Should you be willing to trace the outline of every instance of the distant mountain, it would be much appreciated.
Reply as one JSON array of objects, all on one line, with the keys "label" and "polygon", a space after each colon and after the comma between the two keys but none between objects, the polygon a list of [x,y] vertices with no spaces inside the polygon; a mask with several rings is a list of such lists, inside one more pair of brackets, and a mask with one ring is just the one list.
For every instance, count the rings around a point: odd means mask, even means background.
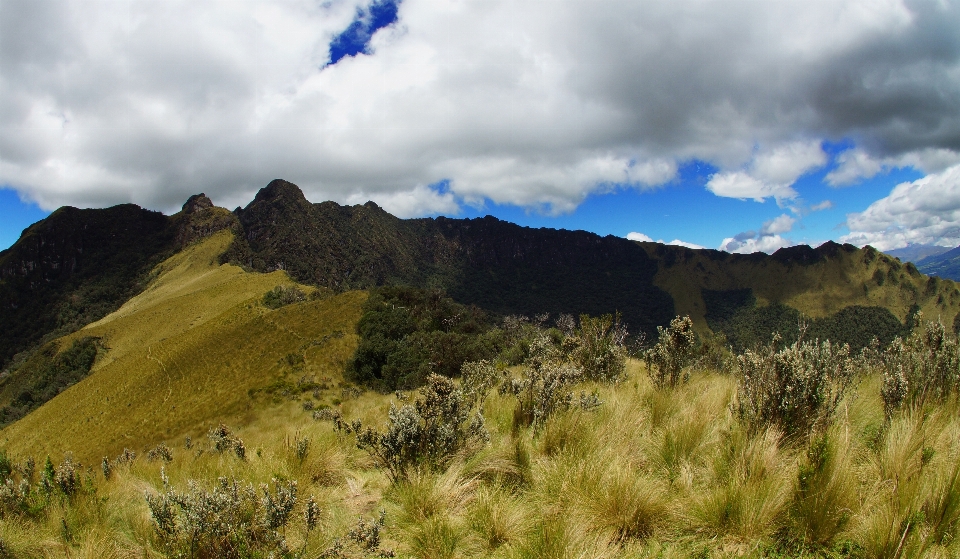
[{"label": "distant mountain", "polygon": [[908,246],[883,252],[888,255],[899,259],[903,262],[912,262],[916,264],[921,260],[941,254],[951,250],[950,247],[945,247],[936,245],[910,244]]},{"label": "distant mountain", "polygon": [[960,247],[956,247],[939,254],[927,257],[917,262],[916,263],[918,270],[925,274],[955,281],[960,281]]}]

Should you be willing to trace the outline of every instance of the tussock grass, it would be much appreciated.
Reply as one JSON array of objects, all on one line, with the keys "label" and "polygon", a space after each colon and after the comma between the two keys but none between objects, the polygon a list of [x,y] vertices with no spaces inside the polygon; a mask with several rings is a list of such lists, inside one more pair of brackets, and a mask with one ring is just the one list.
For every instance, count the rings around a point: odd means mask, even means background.
[{"label": "tussock grass", "polygon": [[[879,371],[867,370],[837,407],[830,427],[787,438],[778,428],[744,424],[735,413],[738,383],[735,377],[702,370],[680,386],[656,388],[642,362],[629,360],[620,383],[582,382],[573,388],[598,396],[601,406],[558,408],[538,427],[516,423],[517,398],[492,390],[481,405],[490,444],[465,448],[435,468],[415,468],[395,482],[357,443],[354,435],[311,413],[322,405],[337,411],[344,421],[384,429],[391,405],[403,405],[394,397],[346,386],[340,372],[357,342],[352,332],[365,294],[350,293],[298,302],[271,311],[258,302],[266,291],[289,282],[282,274],[256,275],[213,263],[218,246],[201,244],[163,265],[151,290],[93,327],[109,348],[92,375],[0,435],[19,481],[27,455],[38,459],[31,483],[37,486],[46,453],[59,465],[68,449],[83,463],[76,495],[34,493],[32,498],[49,504],[32,515],[0,510],[0,549],[15,557],[160,557],[169,552],[144,497],[196,487],[209,490],[223,478],[253,485],[296,482],[298,497],[281,535],[290,556],[363,557],[390,549],[402,557],[582,558],[639,557],[960,557],[960,405],[955,398],[884,414]],[[206,433],[222,422],[244,446],[243,457],[229,448],[219,453]],[[145,449],[167,445],[171,460],[148,460]],[[312,529],[304,520],[310,498],[320,512]],[[114,460],[126,447],[140,454],[133,462]],[[104,455],[112,461],[108,480],[98,466]]]},{"label": "tussock grass", "polygon": [[[316,556],[340,543],[344,557],[360,556],[362,549],[348,536],[360,517],[369,520],[386,511],[380,546],[406,557],[764,557],[776,553],[786,557],[955,557],[960,526],[960,425],[955,401],[923,410],[903,410],[884,425],[882,401],[868,393],[879,385],[867,378],[843,405],[832,428],[803,441],[789,440],[773,427],[758,433],[739,423],[730,409],[736,394],[733,378],[703,372],[681,387],[655,392],[638,363],[630,362],[628,379],[617,385],[593,385],[604,404],[593,413],[575,409],[554,413],[539,432],[527,427],[516,432],[509,417],[516,402],[493,393],[485,404],[485,415],[505,419],[488,421],[491,443],[471,456],[456,457],[444,470],[412,472],[407,480],[393,483],[348,436],[334,431],[330,422],[317,421],[294,400],[254,408],[231,430],[247,447],[246,459],[212,449],[212,440],[196,435],[189,450],[181,439],[167,441],[173,461],[147,461],[143,454],[130,464],[116,464],[108,481],[98,471],[84,472],[84,489],[72,500],[54,502],[39,519],[6,516],[0,523],[0,539],[20,557],[157,556],[164,553],[143,495],[162,492],[164,474],[172,487],[185,488],[191,479],[210,488],[220,476],[259,485],[277,478],[297,481],[300,498],[284,535],[289,549]],[[384,421],[392,398],[366,392],[341,402],[345,420]],[[321,509],[317,528],[308,532],[301,518],[308,495]],[[311,441],[305,458],[297,456],[296,439]],[[879,433],[870,425],[881,419]]]}]

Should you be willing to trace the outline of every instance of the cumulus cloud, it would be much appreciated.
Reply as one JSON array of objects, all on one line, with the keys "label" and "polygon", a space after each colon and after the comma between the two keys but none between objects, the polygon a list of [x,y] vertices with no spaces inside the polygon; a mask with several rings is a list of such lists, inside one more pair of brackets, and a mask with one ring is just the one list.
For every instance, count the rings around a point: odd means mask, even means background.
[{"label": "cumulus cloud", "polygon": [[772,197],[779,201],[796,198],[797,192],[791,187],[801,175],[827,164],[827,156],[820,146],[818,142],[794,142],[756,155],[752,160],[747,170],[713,174],[707,184],[707,189],[719,196],[755,200],[761,203],[765,198]]},{"label": "cumulus cloud", "polygon": [[380,193],[369,195],[362,191],[350,195],[345,202],[349,204],[361,204],[369,200],[373,201],[395,216],[402,218],[407,218],[427,215],[450,214],[455,214],[461,209],[453,194],[448,191],[442,192],[419,184],[414,189],[407,191]]},{"label": "cumulus cloud", "polygon": [[955,165],[938,173],[934,173],[915,181],[902,183],[896,186],[889,195],[871,204],[865,211],[848,215],[847,222],[850,233],[842,237],[842,241],[861,246],[869,244],[880,250],[889,250],[903,247],[909,244],[931,244],[945,246],[960,246],[960,165]]},{"label": "cumulus cloud", "polygon": [[780,248],[792,246],[797,243],[795,243],[778,235],[771,235],[767,236],[750,237],[741,239],[733,238],[725,238],[720,245],[719,250],[733,253],[748,254],[759,252],[773,253]]},{"label": "cumulus cloud", "polygon": [[941,171],[953,165],[960,163],[960,152],[943,148],[930,148],[913,151],[895,156],[878,158],[861,149],[853,148],[840,153],[836,158],[837,167],[826,175],[825,179],[828,184],[835,187],[849,186],[896,168],[912,167],[926,173],[933,173]]},{"label": "cumulus cloud", "polygon": [[693,249],[704,249],[705,247],[697,244],[684,241],[677,239],[667,242],[661,239],[655,241],[647,235],[639,232],[629,232],[626,237],[629,240],[643,242],[655,242],[663,244],[687,247]]},{"label": "cumulus cloud", "polygon": [[782,214],[776,218],[765,222],[762,227],[760,233],[763,236],[775,235],[788,232],[792,229],[796,219],[786,214]]},{"label": "cumulus cloud", "polygon": [[782,214],[775,218],[764,222],[759,231],[748,231],[740,233],[732,237],[724,238],[720,245],[719,250],[734,253],[748,254],[755,252],[764,252],[771,253],[782,247],[792,246],[797,243],[781,235],[791,231],[797,219],[787,214]]},{"label": "cumulus cloud", "polygon": [[[708,185],[717,195],[749,199],[793,199],[795,178],[825,163],[820,140],[852,138],[870,161],[947,161],[960,151],[960,41],[955,40],[960,11],[958,3],[895,0],[807,1],[651,2],[572,0],[556,3],[503,0],[476,3],[447,0],[403,0],[395,24],[375,31],[363,53],[330,62],[330,46],[371,3],[367,0],[210,1],[156,0],[122,3],[92,0],[0,0],[0,181],[49,208],[64,204],[95,206],[130,201],[158,209],[176,209],[189,194],[205,190],[220,205],[244,204],[268,181],[279,176],[299,184],[310,199],[346,201],[365,196],[417,216],[483,200],[527,206],[553,214],[572,210],[589,194],[616,187],[653,188],[674,180],[679,164],[696,159],[719,169]],[[841,163],[837,184],[871,172],[871,166]],[[439,193],[423,186],[448,180],[449,190]]]}]

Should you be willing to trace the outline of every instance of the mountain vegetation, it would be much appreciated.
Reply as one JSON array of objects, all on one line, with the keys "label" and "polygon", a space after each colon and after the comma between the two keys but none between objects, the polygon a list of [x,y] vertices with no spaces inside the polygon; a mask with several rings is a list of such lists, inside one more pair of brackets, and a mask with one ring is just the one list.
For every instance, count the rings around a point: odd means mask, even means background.
[{"label": "mountain vegetation", "polygon": [[[0,557],[659,557],[952,558],[960,555],[960,356],[958,287],[872,249],[833,244],[785,249],[774,254],[734,255],[573,232],[529,229],[496,220],[396,219],[374,205],[309,204],[291,183],[274,181],[247,207],[229,213],[199,195],[169,218],[127,206],[106,210],[63,210],[27,230],[20,242],[0,256],[0,286],[14,304],[2,307],[4,337],[22,305],[36,299],[36,330],[9,339],[0,396]],[[122,263],[75,240],[103,239],[127,257]],[[42,322],[69,302],[85,309],[72,321]],[[70,273],[59,266],[77,257]]]}]

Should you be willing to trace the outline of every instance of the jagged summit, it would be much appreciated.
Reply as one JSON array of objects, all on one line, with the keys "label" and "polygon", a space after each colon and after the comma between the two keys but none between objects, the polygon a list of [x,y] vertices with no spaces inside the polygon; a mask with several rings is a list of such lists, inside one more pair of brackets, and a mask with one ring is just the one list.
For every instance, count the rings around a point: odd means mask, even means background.
[{"label": "jagged summit", "polygon": [[214,207],[213,201],[203,193],[201,193],[189,197],[182,207],[182,212],[189,214],[195,213],[208,208]]}]

